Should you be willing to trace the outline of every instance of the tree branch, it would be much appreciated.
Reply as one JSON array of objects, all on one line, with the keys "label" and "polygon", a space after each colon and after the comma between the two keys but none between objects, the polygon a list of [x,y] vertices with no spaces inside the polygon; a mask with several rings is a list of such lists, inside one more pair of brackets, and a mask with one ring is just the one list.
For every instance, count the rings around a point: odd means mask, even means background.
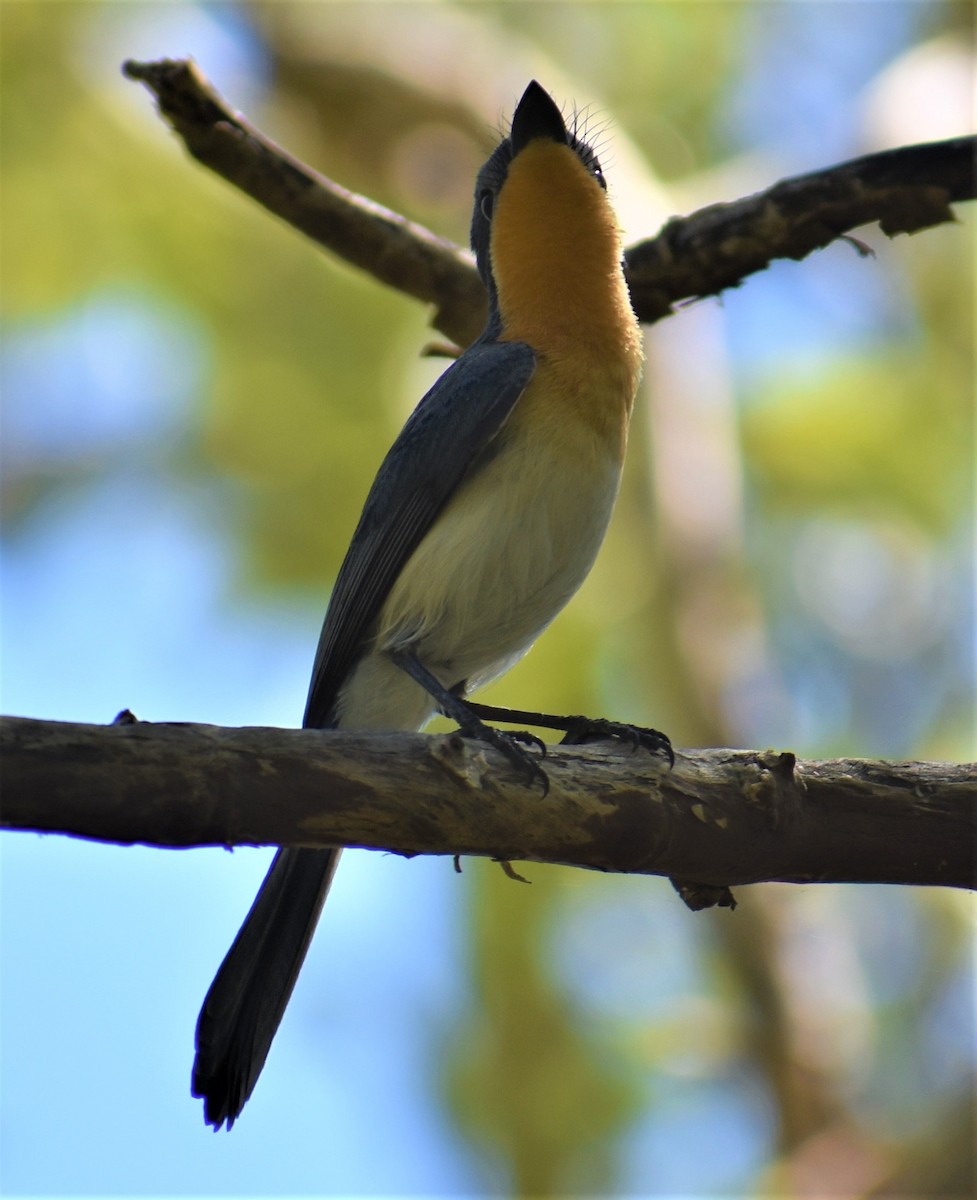
[{"label": "tree branch", "polygon": [[[655,237],[627,249],[626,256],[633,303],[642,320],[651,322],[669,314],[677,302],[716,295],[781,258],[800,260],[861,225],[876,222],[887,236],[916,232],[955,219],[950,204],[977,197],[976,137],[962,137],[940,142],[908,146],[861,157],[830,168],[781,181],[764,191],[732,203],[711,205],[685,218],[672,218]],[[861,254],[871,253],[855,242]]]},{"label": "tree branch", "polygon": [[[977,196],[974,162],[977,137],[961,138],[886,151],[782,182],[763,192],[732,203],[712,205],[689,216],[670,220],[657,236],[636,244],[625,253],[634,308],[640,320],[650,324],[670,314],[678,304],[720,293],[780,258],[800,259],[859,226],[876,220],[887,235],[916,231],[954,219],[950,204]],[[484,325],[486,296],[470,256],[452,243],[359,195],[353,194],[294,159],[229,109],[192,62],[175,60],[141,63],[129,60],[122,69],[129,78],[143,82],[155,94],[161,111],[195,158],[324,247],[387,284],[436,307],[432,324],[461,346],[471,343]]]},{"label": "tree branch", "polygon": [[974,766],[849,760],[796,762],[792,753],[710,750],[680,752],[674,770],[641,751],[623,752],[619,746],[553,747],[545,760],[550,793],[528,786],[498,752],[455,735],[378,734],[141,723],[97,726],[4,717],[0,723],[0,749],[5,767],[2,826],[156,846],[249,845],[355,846],[407,854],[454,854],[557,863],[608,871],[669,876],[687,898],[741,884],[775,880],[791,882],[877,882],[977,887],[977,770]]},{"label": "tree branch", "polygon": [[484,327],[487,308],[485,291],[470,255],[450,241],[364,197],[347,190],[293,158],[229,108],[192,61],[170,60],[142,63],[129,60],[122,68],[128,78],[144,82],[157,98],[160,111],[196,159],[326,249],[374,276],[379,281],[436,307],[432,324],[459,345],[472,343]]}]

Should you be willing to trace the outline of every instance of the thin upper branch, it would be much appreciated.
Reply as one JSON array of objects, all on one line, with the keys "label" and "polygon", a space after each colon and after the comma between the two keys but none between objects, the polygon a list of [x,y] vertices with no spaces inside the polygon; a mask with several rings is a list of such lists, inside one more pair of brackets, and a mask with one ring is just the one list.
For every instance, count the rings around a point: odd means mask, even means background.
[{"label": "thin upper branch", "polygon": [[374,276],[377,280],[436,307],[432,324],[461,346],[475,340],[484,325],[487,308],[485,291],[470,255],[452,242],[362,196],[344,188],[296,160],[228,107],[192,61],[163,60],[150,63],[125,62],[123,69],[128,78],[141,81],[156,95],[161,113],[184,142],[192,156],[323,247]]},{"label": "thin upper branch", "polygon": [[[727,204],[718,204],[668,222],[658,235],[627,249],[626,259],[633,304],[639,319],[650,324],[670,314],[676,305],[733,287],[777,258],[799,259],[859,226],[876,220],[887,235],[912,232],[954,219],[950,204],[977,196],[974,159],[977,137],[961,138],[891,150],[781,182],[764,192]],[[191,61],[163,60],[149,63],[126,62],[124,74],[147,85],[157,98],[161,112],[197,159],[327,249],[393,287],[435,306],[433,325],[460,345],[468,345],[484,326],[485,293],[469,255],[454,244],[318,174],[277,147],[225,104]]]},{"label": "thin upper branch", "polygon": [[780,258],[799,260],[861,225],[876,222],[887,236],[915,232],[955,219],[950,204],[977,197],[976,137],[962,137],[939,142],[913,145],[861,157],[827,169],[783,180],[762,192],[731,203],[711,205],[685,218],[672,218],[656,236],[627,249],[626,256],[633,303],[643,320],[651,321],[670,314],[676,302],[719,294]]},{"label": "thin upper branch", "polygon": [[4,717],[0,723],[0,751],[4,764],[4,827],[66,833],[107,841],[176,847],[243,844],[357,846],[409,854],[458,854],[553,862],[601,870],[670,876],[686,895],[751,882],[878,882],[977,887],[977,767],[850,760],[797,762],[790,753],[716,750],[682,751],[673,770],[643,751],[629,752],[614,744],[552,749],[545,760],[550,792],[528,785],[496,751],[456,735],[378,734],[140,723],[100,727]]}]

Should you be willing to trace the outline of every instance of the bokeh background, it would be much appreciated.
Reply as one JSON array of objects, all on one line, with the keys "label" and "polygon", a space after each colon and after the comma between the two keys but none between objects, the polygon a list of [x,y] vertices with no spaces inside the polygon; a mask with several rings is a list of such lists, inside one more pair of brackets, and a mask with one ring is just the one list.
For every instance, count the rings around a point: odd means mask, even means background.
[{"label": "bokeh background", "polygon": [[[419,354],[432,335],[423,308],[338,264],[189,160],[142,89],[119,75],[123,59],[192,55],[228,99],[271,137],[335,179],[463,242],[474,173],[530,76],[606,125],[605,171],[630,240],[653,233],[664,218],[879,148],[969,132],[973,76],[971,6],[961,3],[837,2],[569,4],[3,3],[2,8],[3,710],[18,715],[104,723],[125,706],[145,720],[297,725],[324,605],[371,477],[406,414],[444,365]],[[196,1010],[262,876],[271,851],[166,852],[11,834],[2,839],[2,1188],[5,1195],[305,1195],[970,1196],[975,1040],[972,906],[959,894],[889,888],[767,886],[740,890],[737,912],[688,913],[665,882],[528,866],[525,888],[491,865],[349,853],[257,1092],[231,1135],[207,1131],[188,1086]],[[868,228],[873,260],[840,242],[802,264],[779,264],[718,300],[693,305],[654,329],[619,512],[592,579],[531,655],[485,697],[519,706],[620,716],[668,730],[675,744],[789,748],[804,756],[972,758],[973,212],[960,205],[958,223],[892,242]]]}]

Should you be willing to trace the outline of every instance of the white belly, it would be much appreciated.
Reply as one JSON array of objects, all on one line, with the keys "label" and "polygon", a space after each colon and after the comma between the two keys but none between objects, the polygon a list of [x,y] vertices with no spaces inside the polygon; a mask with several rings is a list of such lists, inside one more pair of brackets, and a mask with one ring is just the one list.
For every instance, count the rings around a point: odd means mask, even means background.
[{"label": "white belly", "polygon": [[433,703],[423,690],[392,664],[385,650],[408,647],[449,688],[467,680],[469,691],[499,675],[519,659],[574,594],[590,570],[610,519],[620,480],[620,464],[584,431],[577,446],[561,445],[559,457],[533,439],[518,438],[457,492],[403,569],[382,610],[374,648],[360,661],[340,695],[340,724],[348,728],[419,728],[435,712]]}]

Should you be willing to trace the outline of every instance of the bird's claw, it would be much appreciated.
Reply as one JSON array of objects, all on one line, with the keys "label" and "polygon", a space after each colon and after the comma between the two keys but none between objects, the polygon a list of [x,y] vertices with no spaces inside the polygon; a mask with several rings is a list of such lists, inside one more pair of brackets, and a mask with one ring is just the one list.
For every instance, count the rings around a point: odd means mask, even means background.
[{"label": "bird's claw", "polygon": [[560,744],[579,745],[591,740],[612,738],[628,742],[632,750],[636,749],[640,746],[655,754],[666,758],[670,766],[674,766],[675,758],[669,737],[661,732],[650,728],[598,718],[575,717]]},{"label": "bird's claw", "polygon": [[545,757],[546,750],[545,745],[537,736],[525,731],[505,733],[474,718],[471,723],[461,727],[461,732],[465,736],[486,742],[503,754],[508,760],[525,778],[527,785],[531,785],[537,782],[541,784],[544,796],[549,792],[549,778],[536,759],[521,743],[538,747],[541,757]]},{"label": "bird's claw", "polygon": [[507,738],[526,745],[535,747],[539,752],[541,758],[545,758],[547,754],[547,746],[544,740],[529,731],[521,730],[515,731],[511,731],[503,735]]}]

